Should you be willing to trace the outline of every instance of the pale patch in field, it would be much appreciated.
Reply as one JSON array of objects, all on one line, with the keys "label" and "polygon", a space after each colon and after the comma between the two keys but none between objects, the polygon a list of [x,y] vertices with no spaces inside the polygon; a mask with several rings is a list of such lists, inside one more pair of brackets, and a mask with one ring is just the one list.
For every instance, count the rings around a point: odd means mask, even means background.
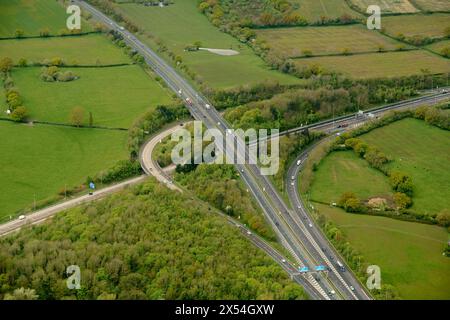
[{"label": "pale patch in field", "polygon": [[199,48],[199,50],[202,50],[210,52],[216,54],[226,56],[231,56],[238,55],[239,53],[239,52],[234,50],[228,49],[223,49],[205,48]]}]

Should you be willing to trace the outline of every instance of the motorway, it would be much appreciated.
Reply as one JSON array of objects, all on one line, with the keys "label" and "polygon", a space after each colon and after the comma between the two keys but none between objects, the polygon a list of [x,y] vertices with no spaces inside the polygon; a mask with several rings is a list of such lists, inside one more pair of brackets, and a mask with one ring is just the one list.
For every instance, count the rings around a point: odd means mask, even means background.
[{"label": "motorway", "polygon": [[[237,220],[225,214],[218,210],[214,209],[215,213],[223,217],[231,225],[238,228],[242,235],[250,241],[254,245],[262,250],[276,262],[287,272],[291,279],[303,287],[311,299],[321,299],[321,296],[318,296],[316,291],[299,273],[296,266],[271,245],[265,241],[262,237],[252,233],[248,227]],[[153,151],[157,144],[167,137],[181,128],[185,127],[188,123],[176,125],[161,132],[156,135],[143,144],[139,158],[144,172],[154,177],[161,183],[165,185],[169,188],[181,192],[190,192],[177,186],[152,157]],[[203,203],[200,199],[199,203]],[[212,208],[208,206],[210,211]]]},{"label": "motorway", "polygon": [[[312,271],[316,265],[325,265],[329,272],[317,273],[306,272],[303,276],[309,286],[313,287],[317,295],[322,299],[370,299],[370,297],[351,272],[339,272],[330,258],[325,252],[333,255],[333,249],[323,236],[319,242],[309,229],[309,223],[300,217],[297,212],[290,210],[273,186],[267,177],[262,175],[258,166],[250,164],[241,165],[237,163],[236,167],[249,190],[263,210],[267,220],[272,226],[281,242],[292,255],[296,261],[297,267],[307,267]],[[183,101],[187,101],[186,106],[194,118],[202,121],[207,128],[215,128],[220,130],[224,136],[230,127],[208,100],[198,92],[169,65],[131,33],[92,6],[82,1],[72,1],[91,13],[93,18],[103,23],[123,36],[125,42],[143,56],[146,62],[167,84]],[[243,140],[235,136],[238,151],[247,149]],[[211,108],[205,108],[208,103]],[[245,154],[240,156],[245,158]]]}]

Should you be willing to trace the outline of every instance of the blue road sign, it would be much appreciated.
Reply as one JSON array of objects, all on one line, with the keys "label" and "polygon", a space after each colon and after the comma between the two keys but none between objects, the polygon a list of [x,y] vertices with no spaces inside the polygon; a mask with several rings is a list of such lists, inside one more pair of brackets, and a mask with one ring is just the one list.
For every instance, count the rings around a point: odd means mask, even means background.
[{"label": "blue road sign", "polygon": [[95,189],[95,184],[92,182],[90,182],[89,187],[91,189]]},{"label": "blue road sign", "polygon": [[322,265],[318,265],[320,266],[316,266],[315,269],[317,271],[325,271],[326,269],[326,267]]},{"label": "blue road sign", "polygon": [[309,268],[305,266],[305,267],[300,268],[299,271],[303,273],[310,271],[309,270]]}]

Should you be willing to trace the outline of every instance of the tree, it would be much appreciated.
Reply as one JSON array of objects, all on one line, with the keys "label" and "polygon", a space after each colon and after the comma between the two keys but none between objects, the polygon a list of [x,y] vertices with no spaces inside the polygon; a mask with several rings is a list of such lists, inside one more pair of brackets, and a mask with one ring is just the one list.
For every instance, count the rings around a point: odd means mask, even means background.
[{"label": "tree", "polygon": [[24,32],[23,29],[16,29],[15,32],[15,36],[18,38],[22,38],[24,36]]},{"label": "tree", "polygon": [[450,212],[448,209],[444,209],[436,216],[436,220],[440,226],[447,227],[449,227],[450,225]]},{"label": "tree", "polygon": [[303,49],[302,52],[303,56],[307,57],[311,57],[312,55],[312,51],[308,49]]},{"label": "tree", "polygon": [[446,27],[444,30],[444,34],[446,38],[450,38],[450,26]]},{"label": "tree", "polygon": [[20,58],[18,62],[19,67],[26,67],[28,63],[27,61],[28,60],[24,58]]},{"label": "tree", "polygon": [[70,117],[70,122],[71,124],[76,126],[79,127],[83,124],[84,118],[84,109],[80,107],[74,107],[76,108],[72,109]]},{"label": "tree", "polygon": [[48,37],[50,34],[50,32],[48,28],[44,28],[40,30],[39,33],[41,37]]},{"label": "tree", "polygon": [[394,199],[394,201],[398,209],[404,209],[409,208],[412,204],[412,200],[409,196],[405,194],[400,192],[396,192],[393,197]]},{"label": "tree", "polygon": [[195,41],[193,45],[194,45],[194,47],[198,50],[201,46],[202,48],[202,42],[200,41]]},{"label": "tree", "polygon": [[30,289],[21,287],[22,288],[16,289],[14,290],[12,294],[6,294],[4,298],[4,300],[36,300],[38,299],[38,295],[36,293],[34,289]]},{"label": "tree", "polygon": [[19,122],[24,120],[27,116],[27,111],[25,107],[24,106],[20,106],[16,108],[15,108],[11,115],[11,117],[14,121],[18,121]]},{"label": "tree", "polygon": [[346,192],[341,195],[341,196],[338,202],[338,205],[343,208],[347,212],[361,212],[363,208],[361,204],[361,202],[354,193],[350,192]]},{"label": "tree", "polygon": [[10,71],[12,71],[11,70],[13,66],[13,62],[11,58],[7,57],[0,59],[0,71],[4,72],[2,73],[6,73]]},{"label": "tree", "polygon": [[390,175],[390,183],[392,187],[395,191],[404,193],[410,196],[412,195],[413,190],[413,186],[411,177],[406,174],[398,172],[392,172]]}]

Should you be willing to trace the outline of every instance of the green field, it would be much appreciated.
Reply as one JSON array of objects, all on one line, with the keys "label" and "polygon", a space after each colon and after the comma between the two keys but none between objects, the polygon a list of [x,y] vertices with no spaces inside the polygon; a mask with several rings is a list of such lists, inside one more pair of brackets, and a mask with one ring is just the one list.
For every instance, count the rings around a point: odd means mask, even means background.
[{"label": "green field", "polygon": [[375,264],[381,267],[381,280],[394,285],[399,291],[402,298],[407,299],[450,299],[450,259],[441,255],[448,239],[448,235],[445,229],[435,226],[401,221],[383,217],[349,214],[340,209],[318,204],[314,204],[316,208],[323,214],[336,223],[345,234],[351,245],[361,253],[369,264]]},{"label": "green field", "polygon": [[4,40],[0,41],[0,57],[10,57],[16,64],[21,57],[27,59],[28,63],[40,63],[45,59],[51,59],[55,57],[61,57],[67,65],[105,65],[112,64],[131,63],[131,59],[103,35],[91,34],[90,35],[66,37],[44,38],[35,39],[37,38],[10,40]]},{"label": "green field", "polygon": [[[51,34],[58,34],[62,30],[67,30],[66,23],[67,16],[65,12],[64,7],[54,0],[0,0],[0,37],[9,37],[14,36],[17,29],[22,29],[25,36],[38,36],[41,29],[48,28]],[[82,22],[82,31],[90,31],[91,29],[87,24]]]},{"label": "green field", "polygon": [[379,78],[408,76],[416,74],[422,74],[422,69],[427,69],[432,73],[442,73],[450,71],[450,63],[447,59],[439,57],[431,53],[420,50],[416,51],[377,53],[348,56],[320,57],[293,60],[298,67],[317,65],[321,66],[327,70],[335,71],[354,78]]},{"label": "green field", "polygon": [[344,15],[348,15],[352,17],[361,17],[361,15],[350,8],[344,1],[336,0],[290,0],[291,3],[298,6],[297,13],[311,22],[319,21],[321,17],[336,18],[340,17]]},{"label": "green field", "polygon": [[352,3],[359,8],[362,12],[366,12],[367,8],[371,5],[376,5],[380,6],[382,13],[414,13],[420,11],[408,0],[351,0]]},{"label": "green field", "polygon": [[416,15],[382,17],[382,26],[386,31],[387,34],[394,36],[401,34],[407,37],[417,36],[436,37],[440,38],[444,36],[444,31],[446,27],[450,27],[450,14],[433,14],[429,15]]},{"label": "green field", "polygon": [[397,170],[407,173],[412,176],[414,187],[413,204],[412,209],[418,212],[427,213],[439,213],[441,210],[450,208],[450,152],[450,132],[428,125],[419,120],[413,119],[406,119],[375,130],[360,137],[365,141],[372,145],[376,146],[385,153],[389,155],[393,158],[393,162],[389,165],[392,170]]},{"label": "green field", "polygon": [[13,78],[24,99],[24,104],[30,112],[30,118],[42,121],[68,123],[72,109],[79,106],[86,110],[85,123],[88,124],[88,112],[92,112],[95,125],[113,127],[129,127],[136,118],[150,108],[155,107],[159,104],[166,104],[172,101],[166,90],[153,80],[138,66],[128,66],[101,68],[67,68],[77,74],[81,78],[70,82],[45,82],[39,79],[41,67],[34,68],[14,69]]},{"label": "green field", "polygon": [[[197,74],[208,85],[213,88],[227,88],[256,83],[266,80],[276,80],[284,84],[300,83],[300,79],[271,70],[267,67],[263,60],[256,56],[251,49],[231,36],[220,31],[209,22],[207,18],[197,10],[197,0],[178,1],[174,4],[164,8],[156,7],[147,7],[137,4],[122,4],[118,6],[125,15],[129,17],[136,24],[152,35],[162,40],[172,52],[180,56],[189,68]],[[222,56],[204,51],[190,52],[185,52],[183,48],[199,40],[204,48],[233,49],[239,51],[240,55],[230,56]],[[155,49],[155,42],[142,35],[142,40]]]},{"label": "green field", "polygon": [[366,161],[356,156],[353,151],[347,151],[343,152],[333,152],[322,161],[317,172],[315,173],[313,182],[311,188],[311,200],[327,203],[338,202],[341,195],[345,192],[353,192],[361,199],[366,199],[374,197],[380,197],[387,198],[391,197],[392,192],[387,178],[381,173],[375,169],[371,168]]},{"label": "green field", "polygon": [[450,1],[446,0],[411,0],[411,2],[415,4],[416,7],[421,9],[422,10],[427,11],[431,11],[450,12]]},{"label": "green field", "polygon": [[108,168],[119,160],[127,159],[126,142],[128,132],[122,131],[87,129],[81,129],[53,126],[39,125],[31,126],[0,121],[0,133],[3,138],[0,141],[0,147],[2,151],[0,159],[0,180],[2,184],[0,191],[0,219],[7,217],[25,206],[32,205],[35,195],[37,201],[54,195],[66,185],[71,187],[84,183],[87,176],[97,174],[100,170]]},{"label": "green field", "polygon": [[258,38],[265,40],[270,46],[272,51],[280,56],[287,57],[297,57],[303,55],[302,50],[308,50],[314,55],[340,54],[345,49],[352,53],[365,52],[377,52],[380,46],[385,50],[395,50],[400,43],[397,41],[381,35],[377,32],[367,30],[365,26],[358,25],[350,26],[314,27],[285,28],[273,29],[260,29],[257,33]]},{"label": "green field", "polygon": [[443,41],[436,42],[426,47],[430,50],[439,54],[441,54],[441,51],[445,48],[450,48],[450,40],[441,40]]}]

